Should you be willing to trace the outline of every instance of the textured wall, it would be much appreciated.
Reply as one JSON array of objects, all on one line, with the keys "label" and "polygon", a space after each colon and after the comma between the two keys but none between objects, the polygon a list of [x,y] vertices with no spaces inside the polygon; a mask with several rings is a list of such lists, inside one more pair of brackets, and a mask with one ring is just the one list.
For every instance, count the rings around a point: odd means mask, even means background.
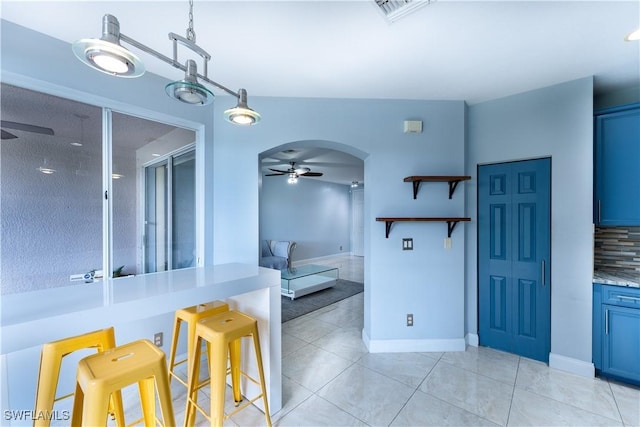
[{"label": "textured wall", "polygon": [[603,270],[623,273],[640,274],[640,227],[596,227],[595,234],[594,265],[594,270]]}]

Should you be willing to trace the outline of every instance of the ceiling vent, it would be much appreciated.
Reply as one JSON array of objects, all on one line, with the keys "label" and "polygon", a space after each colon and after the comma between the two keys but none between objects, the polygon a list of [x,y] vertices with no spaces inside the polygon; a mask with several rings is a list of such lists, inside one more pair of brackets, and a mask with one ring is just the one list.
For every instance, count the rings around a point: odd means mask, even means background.
[{"label": "ceiling vent", "polygon": [[429,4],[434,0],[375,0],[376,5],[379,9],[382,12],[389,22],[393,22],[419,9],[420,8]]}]

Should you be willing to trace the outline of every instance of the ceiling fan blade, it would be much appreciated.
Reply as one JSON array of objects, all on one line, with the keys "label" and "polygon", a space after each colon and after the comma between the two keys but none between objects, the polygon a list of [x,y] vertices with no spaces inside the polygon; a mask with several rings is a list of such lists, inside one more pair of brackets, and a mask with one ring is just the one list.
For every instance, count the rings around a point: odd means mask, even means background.
[{"label": "ceiling fan blade", "polygon": [[278,172],[280,174],[285,174],[289,173],[288,171],[284,171],[270,168],[268,169],[275,172]]},{"label": "ceiling fan blade", "polygon": [[283,173],[274,173],[270,174],[266,174],[263,176],[281,176],[286,174]]},{"label": "ceiling fan blade", "polygon": [[4,130],[1,130],[1,135],[0,139],[4,140],[7,139],[13,139],[17,138],[17,136],[11,133]]},{"label": "ceiling fan blade", "polygon": [[2,120],[0,123],[1,127],[6,128],[23,131],[41,134],[48,135],[54,135],[53,129],[39,126],[9,121]]},{"label": "ceiling fan blade", "polygon": [[323,173],[313,172],[309,172],[305,173],[299,174],[300,176],[307,177],[316,177],[323,176]]},{"label": "ceiling fan blade", "polygon": [[311,172],[310,171],[310,169],[306,167],[299,167],[295,169],[295,173],[299,174],[303,174]]}]

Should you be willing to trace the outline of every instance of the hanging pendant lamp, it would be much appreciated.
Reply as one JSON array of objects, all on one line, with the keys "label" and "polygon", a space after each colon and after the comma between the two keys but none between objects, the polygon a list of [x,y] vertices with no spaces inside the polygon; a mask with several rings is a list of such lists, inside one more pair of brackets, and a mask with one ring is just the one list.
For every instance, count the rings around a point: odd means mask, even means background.
[{"label": "hanging pendant lamp", "polygon": [[225,118],[230,122],[240,125],[250,125],[257,124],[261,119],[261,115],[247,106],[247,93],[245,89],[239,89],[239,97],[238,104],[233,108],[226,110],[224,113]]},{"label": "hanging pendant lamp", "polygon": [[[199,80],[210,84],[238,99],[236,107],[226,110],[223,115],[231,123],[242,125],[250,125],[258,123],[261,119],[261,115],[247,106],[247,93],[245,88],[235,92],[207,77],[207,66],[211,57],[206,51],[196,44],[193,26],[193,0],[189,0],[189,26],[186,32],[186,38],[173,33],[169,33],[169,38],[173,43],[173,58],[168,57],[137,41],[121,33],[118,19],[112,15],[104,15],[102,22],[102,37],[98,39],[81,39],[73,44],[72,49],[77,58],[90,67],[107,74],[120,77],[140,77],[145,71],[144,64],[137,56],[121,45],[121,42],[125,42],[142,51],[168,64],[185,72],[185,79],[170,83],[165,88],[166,93],[172,98],[191,105],[207,105],[211,103],[214,97],[214,93],[197,81]],[[202,58],[204,74],[198,74],[195,60],[190,59],[183,65],[179,62],[177,57],[178,45],[184,46]]]},{"label": "hanging pendant lamp", "polygon": [[102,25],[102,37],[99,39],[81,39],[74,43],[72,47],[73,51],[77,58],[87,65],[99,71],[115,76],[132,78],[141,76],[145,71],[144,65],[138,57],[120,44],[120,30],[119,21],[112,15],[107,14],[103,16]]},{"label": "hanging pendant lamp", "polygon": [[215,95],[208,89],[197,81],[197,74],[196,63],[192,60],[187,60],[186,67],[185,78],[182,80],[173,82],[166,85],[165,90],[168,95],[172,98],[191,105],[206,105],[211,103]]}]

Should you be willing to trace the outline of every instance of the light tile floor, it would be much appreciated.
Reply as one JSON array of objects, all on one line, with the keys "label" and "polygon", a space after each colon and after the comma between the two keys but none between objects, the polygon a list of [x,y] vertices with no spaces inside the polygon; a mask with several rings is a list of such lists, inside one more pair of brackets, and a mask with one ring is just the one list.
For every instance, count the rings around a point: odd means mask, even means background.
[{"label": "light tile floor", "polygon": [[[640,426],[640,389],[601,379],[590,379],[549,368],[546,364],[484,347],[468,347],[465,352],[427,353],[368,353],[362,341],[364,295],[360,294],[283,324],[283,409],[273,416],[274,424],[280,426],[346,426],[350,425],[437,426],[449,425],[570,426]],[[363,282],[363,258],[344,256],[328,261],[340,267],[340,278]]]},{"label": "light tile floor", "polygon": [[[427,353],[368,353],[362,341],[364,294],[359,294],[283,324],[282,332],[283,408],[271,418],[274,426],[553,426],[640,426],[640,389],[600,379],[585,378],[549,368],[546,364],[484,347],[468,347],[465,352]],[[345,256],[316,263],[340,266],[340,278],[363,282],[363,258]],[[225,426],[265,426],[264,414],[252,407],[232,417]],[[184,388],[174,383],[172,387],[177,424],[181,425],[184,415],[185,395]],[[207,425],[203,418],[198,418],[197,425]],[[205,391],[201,401],[206,404],[207,395]]]}]

